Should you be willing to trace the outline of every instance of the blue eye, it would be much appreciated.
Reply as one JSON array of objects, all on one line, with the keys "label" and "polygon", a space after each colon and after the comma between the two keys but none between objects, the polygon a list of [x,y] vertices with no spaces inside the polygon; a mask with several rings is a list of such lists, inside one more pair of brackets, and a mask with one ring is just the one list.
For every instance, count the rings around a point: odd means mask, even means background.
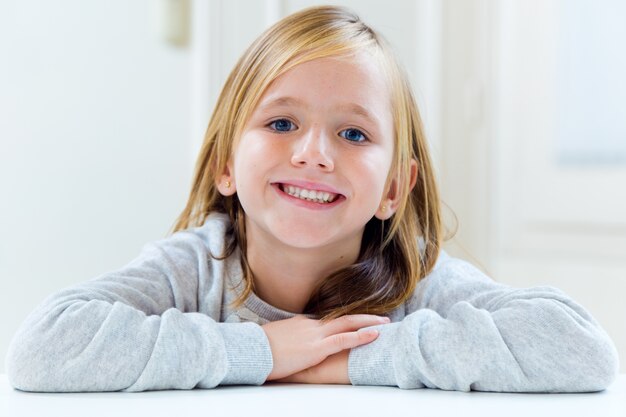
[{"label": "blue eye", "polygon": [[340,136],[350,141],[355,142],[363,142],[367,140],[366,136],[359,130],[354,128],[350,128],[344,130],[339,133]]},{"label": "blue eye", "polygon": [[286,119],[279,119],[274,121],[269,124],[269,127],[279,132],[287,132],[293,130],[294,130],[294,124],[290,121]]}]

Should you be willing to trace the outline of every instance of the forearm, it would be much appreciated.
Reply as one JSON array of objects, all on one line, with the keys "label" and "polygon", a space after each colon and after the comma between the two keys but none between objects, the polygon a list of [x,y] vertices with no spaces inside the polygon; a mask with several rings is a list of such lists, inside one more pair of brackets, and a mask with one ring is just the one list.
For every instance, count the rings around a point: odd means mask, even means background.
[{"label": "forearm", "polygon": [[271,369],[271,350],[260,326],[250,323],[221,324],[204,315],[196,313],[185,313],[173,308],[160,315],[147,316],[143,312],[119,302],[112,304],[99,300],[91,300],[42,307],[32,314],[12,342],[7,359],[7,371],[12,384],[19,389],[29,391],[99,391],[172,389],[211,388],[222,383],[262,384]]},{"label": "forearm", "polygon": [[380,337],[370,344],[352,350],[349,362],[349,374],[353,384],[395,385],[405,389],[426,387],[465,391],[473,390],[523,392],[585,392],[605,389],[615,377],[619,361],[612,341],[593,318],[580,306],[560,291],[549,287],[515,289],[492,282],[474,268],[461,262],[437,273],[432,281],[423,283],[421,291],[416,297],[417,310],[408,315],[401,321],[380,327]]}]

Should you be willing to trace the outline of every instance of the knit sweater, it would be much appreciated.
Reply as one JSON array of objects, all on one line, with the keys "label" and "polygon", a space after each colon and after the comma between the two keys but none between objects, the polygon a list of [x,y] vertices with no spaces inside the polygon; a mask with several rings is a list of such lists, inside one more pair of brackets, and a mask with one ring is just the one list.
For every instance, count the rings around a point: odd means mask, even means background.
[{"label": "knit sweater", "polygon": [[[295,316],[268,304],[253,293],[239,309],[231,305],[243,286],[239,251],[222,261],[210,257],[223,252],[229,219],[223,214],[211,214],[203,226],[182,231],[145,246],[139,257],[123,268],[58,292],[45,300],[24,322],[10,345],[6,367],[11,384],[19,390],[55,392],[80,391],[131,391],[206,388],[229,384],[263,384],[273,368],[272,351],[261,324]],[[612,341],[587,311],[558,289],[548,287],[517,289],[493,281],[473,266],[442,252],[433,270],[420,281],[408,301],[388,314],[392,323],[375,326],[380,333],[376,341],[350,350],[348,366],[350,382],[355,385],[388,385],[406,389],[423,387],[465,391],[552,392],[578,392],[603,390],[613,381],[618,369],[618,356]]]}]

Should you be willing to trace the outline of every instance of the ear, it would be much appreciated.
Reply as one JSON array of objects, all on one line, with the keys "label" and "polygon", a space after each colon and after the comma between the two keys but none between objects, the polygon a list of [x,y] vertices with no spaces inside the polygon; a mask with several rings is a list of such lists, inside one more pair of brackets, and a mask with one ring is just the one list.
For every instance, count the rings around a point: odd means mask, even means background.
[{"label": "ear", "polygon": [[221,175],[216,176],[215,184],[219,192],[224,196],[233,196],[236,192],[236,185],[234,179],[233,171],[231,161],[229,161],[223,171]]},{"label": "ear", "polygon": [[[387,189],[374,216],[381,220],[386,220],[392,217],[395,213],[400,204],[400,199],[401,195],[400,191],[401,187],[400,180],[396,174],[390,181]],[[414,187],[417,180],[418,170],[417,161],[413,158],[410,163],[409,190],[410,192]]]}]

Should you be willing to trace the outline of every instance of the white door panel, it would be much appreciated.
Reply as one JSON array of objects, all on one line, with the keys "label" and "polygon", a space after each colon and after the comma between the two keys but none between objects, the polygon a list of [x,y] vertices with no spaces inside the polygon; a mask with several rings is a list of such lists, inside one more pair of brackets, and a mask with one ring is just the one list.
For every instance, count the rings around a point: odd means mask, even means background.
[{"label": "white door panel", "polygon": [[[495,141],[499,147],[499,167],[504,180],[499,181],[498,195],[499,217],[502,221],[495,245],[508,253],[534,253],[557,252],[574,256],[587,255],[594,257],[624,259],[626,255],[626,164],[614,163],[564,162],[559,155],[563,132],[577,125],[583,131],[594,119],[563,119],[559,112],[569,104],[564,101],[571,95],[560,84],[564,66],[560,49],[568,47],[567,42],[574,42],[569,32],[563,7],[577,8],[576,1],[565,5],[560,2],[533,1],[529,2],[506,2],[501,9],[500,30],[503,34],[499,47],[499,87],[497,112],[498,126]],[[587,91],[588,101],[597,97],[593,91]],[[585,85],[570,86],[584,90]]]}]

